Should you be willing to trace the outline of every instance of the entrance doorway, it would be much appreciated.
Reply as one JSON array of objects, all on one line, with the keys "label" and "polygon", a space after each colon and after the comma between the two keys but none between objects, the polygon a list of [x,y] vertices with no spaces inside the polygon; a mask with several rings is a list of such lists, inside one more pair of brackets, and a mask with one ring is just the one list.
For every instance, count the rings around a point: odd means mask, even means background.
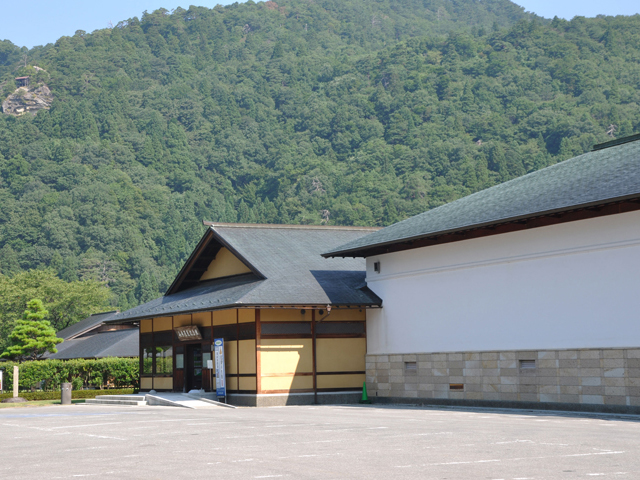
[{"label": "entrance doorway", "polygon": [[198,390],[202,388],[203,368],[202,347],[199,345],[188,345],[185,347],[186,351],[186,361],[185,390],[188,392],[193,389]]}]

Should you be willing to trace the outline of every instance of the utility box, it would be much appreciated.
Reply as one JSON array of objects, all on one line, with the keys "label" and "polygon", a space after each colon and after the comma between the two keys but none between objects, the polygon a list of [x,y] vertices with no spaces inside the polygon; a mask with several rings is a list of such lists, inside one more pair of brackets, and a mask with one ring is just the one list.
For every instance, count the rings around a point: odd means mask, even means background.
[{"label": "utility box", "polygon": [[62,383],[61,386],[61,404],[64,405],[71,405],[72,393],[72,383]]}]

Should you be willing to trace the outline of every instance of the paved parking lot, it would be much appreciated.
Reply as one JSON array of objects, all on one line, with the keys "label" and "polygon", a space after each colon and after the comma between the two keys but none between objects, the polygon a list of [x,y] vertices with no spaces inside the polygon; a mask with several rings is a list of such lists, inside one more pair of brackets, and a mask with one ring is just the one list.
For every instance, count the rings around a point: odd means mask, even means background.
[{"label": "paved parking lot", "polygon": [[26,409],[9,408],[0,411],[0,477],[8,479],[43,478],[81,478],[85,477],[129,479],[214,478],[252,479],[257,478],[320,479],[484,479],[525,480],[595,478],[640,479],[640,417],[489,410],[401,407],[334,406],[189,410],[171,407],[123,407],[76,405]]}]

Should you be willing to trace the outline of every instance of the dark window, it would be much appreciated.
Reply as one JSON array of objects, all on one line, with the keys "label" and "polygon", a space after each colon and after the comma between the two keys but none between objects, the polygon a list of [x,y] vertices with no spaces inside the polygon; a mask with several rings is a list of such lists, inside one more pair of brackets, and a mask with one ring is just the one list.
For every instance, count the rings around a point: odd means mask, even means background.
[{"label": "dark window", "polygon": [[324,321],[316,324],[316,334],[321,335],[361,335],[365,333],[365,322],[336,322]]},{"label": "dark window", "polygon": [[239,324],[239,340],[243,340],[254,339],[256,338],[256,324],[252,322],[253,323],[243,323]]},{"label": "dark window", "polygon": [[143,346],[149,346],[153,345],[153,335],[150,333],[142,333],[144,334],[140,334],[140,345]]},{"label": "dark window", "polygon": [[311,335],[311,326],[310,322],[270,322],[261,324],[261,335]]},{"label": "dark window", "polygon": [[238,328],[237,324],[230,324],[232,325],[217,326],[213,328],[213,334],[214,338],[222,338],[229,341],[237,340]]},{"label": "dark window", "polygon": [[163,331],[161,332],[157,332],[153,334],[153,340],[155,345],[170,345],[172,342],[172,332],[170,331]]}]

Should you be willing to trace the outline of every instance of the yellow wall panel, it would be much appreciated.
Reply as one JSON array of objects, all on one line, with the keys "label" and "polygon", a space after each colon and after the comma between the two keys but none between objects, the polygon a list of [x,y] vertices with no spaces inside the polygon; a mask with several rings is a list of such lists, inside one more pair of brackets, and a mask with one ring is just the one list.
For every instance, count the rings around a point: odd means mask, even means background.
[{"label": "yellow wall panel", "polygon": [[174,327],[177,327],[191,325],[191,315],[189,314],[187,315],[178,315],[173,317]]},{"label": "yellow wall panel", "polygon": [[153,323],[152,319],[144,319],[140,321],[140,333],[148,333],[152,332],[152,327]]},{"label": "yellow wall panel", "polygon": [[218,252],[215,258],[210,263],[206,272],[204,272],[200,279],[201,281],[210,279],[219,278],[251,272],[251,270],[226,248],[222,247]]},{"label": "yellow wall panel", "polygon": [[239,349],[240,369],[239,373],[243,374],[250,373],[256,374],[256,359],[255,340],[240,340],[239,343]]},{"label": "yellow wall panel", "polygon": [[212,312],[212,320],[214,326],[219,325],[224,325],[233,324],[237,323],[237,316],[236,309],[226,309],[224,310],[216,310]]},{"label": "yellow wall panel", "polygon": [[318,389],[329,388],[361,388],[365,379],[365,374],[348,374],[344,375],[317,375],[317,385]]},{"label": "yellow wall panel", "polygon": [[256,382],[256,377],[240,377],[239,388],[241,390],[255,390],[257,389]]},{"label": "yellow wall panel", "polygon": [[238,373],[237,370],[237,341],[230,341],[224,342],[225,358],[225,369],[227,374],[234,374]]},{"label": "yellow wall panel", "polygon": [[322,338],[316,340],[316,351],[317,371],[322,372],[345,371],[365,371],[366,338]]},{"label": "yellow wall panel", "polygon": [[192,315],[192,324],[204,327],[211,327],[211,319],[212,315],[211,312],[198,312],[193,314]]},{"label": "yellow wall panel", "polygon": [[316,312],[316,321],[362,321],[366,320],[366,309],[332,309],[329,315],[325,310],[323,315],[320,315],[319,312]]},{"label": "yellow wall panel", "polygon": [[260,322],[269,322],[300,321],[311,321],[312,316],[311,311],[307,309],[305,314],[302,314],[300,309],[260,309]]},{"label": "yellow wall panel", "polygon": [[255,322],[255,309],[238,309],[238,323],[246,323]]},{"label": "yellow wall panel", "polygon": [[237,390],[238,381],[236,376],[231,377],[227,375],[226,379],[227,381],[226,386],[227,390]]},{"label": "yellow wall panel", "polygon": [[154,389],[159,389],[172,390],[173,388],[173,378],[171,377],[155,377],[153,380]]},{"label": "yellow wall panel", "polygon": [[161,318],[157,318],[153,319],[153,332],[172,330],[172,317],[159,317]]},{"label": "yellow wall panel", "polygon": [[145,390],[149,389],[149,390],[153,388],[152,381],[154,380],[150,377],[141,377],[140,380],[140,389]]},{"label": "yellow wall panel", "polygon": [[312,339],[262,339],[260,347],[261,363],[261,373],[303,373],[312,372]]},{"label": "yellow wall panel", "polygon": [[277,390],[304,389],[313,389],[313,376],[287,376],[285,377],[261,377],[261,385],[262,391]]}]

